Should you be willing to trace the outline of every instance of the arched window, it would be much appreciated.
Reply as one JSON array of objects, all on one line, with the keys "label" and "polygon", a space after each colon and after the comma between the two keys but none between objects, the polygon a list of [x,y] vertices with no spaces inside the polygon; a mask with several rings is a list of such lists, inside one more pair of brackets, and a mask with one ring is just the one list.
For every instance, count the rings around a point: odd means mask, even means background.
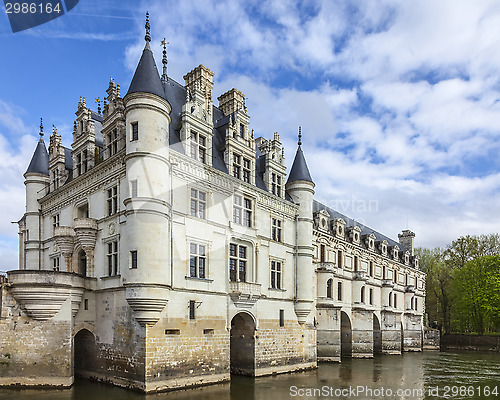
[{"label": "arched window", "polygon": [[327,294],[327,298],[332,298],[333,296],[333,289],[332,287],[333,283],[333,279],[329,279],[327,282],[327,289],[326,287]]},{"label": "arched window", "polygon": [[364,303],[365,301],[365,289],[364,285],[361,289],[361,303]]}]

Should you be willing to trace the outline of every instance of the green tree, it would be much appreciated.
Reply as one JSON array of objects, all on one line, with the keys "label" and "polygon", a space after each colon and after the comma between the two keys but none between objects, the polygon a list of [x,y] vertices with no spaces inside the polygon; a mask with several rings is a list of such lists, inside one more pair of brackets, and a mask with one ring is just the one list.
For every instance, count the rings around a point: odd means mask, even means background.
[{"label": "green tree", "polygon": [[500,256],[480,256],[468,262],[461,268],[454,271],[452,292],[453,298],[453,324],[455,329],[464,332],[474,332],[482,334],[488,331],[496,330],[500,324]]}]

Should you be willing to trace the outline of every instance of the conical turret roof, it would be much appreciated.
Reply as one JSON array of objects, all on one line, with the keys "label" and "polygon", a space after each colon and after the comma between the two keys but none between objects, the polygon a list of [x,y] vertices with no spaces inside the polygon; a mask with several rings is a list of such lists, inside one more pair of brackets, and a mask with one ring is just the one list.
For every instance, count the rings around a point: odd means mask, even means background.
[{"label": "conical turret roof", "polygon": [[47,150],[44,142],[42,138],[40,138],[27,170],[25,174],[32,173],[37,173],[42,174],[49,175],[49,158]]},{"label": "conical turret roof", "polygon": [[309,171],[307,165],[303,152],[299,144],[288,178],[287,183],[297,181],[304,181],[313,182]]},{"label": "conical turret roof", "polygon": [[165,97],[163,86],[157,69],[153,54],[151,50],[148,42],[147,42],[131,83],[127,94],[138,92],[152,93],[163,98]]}]

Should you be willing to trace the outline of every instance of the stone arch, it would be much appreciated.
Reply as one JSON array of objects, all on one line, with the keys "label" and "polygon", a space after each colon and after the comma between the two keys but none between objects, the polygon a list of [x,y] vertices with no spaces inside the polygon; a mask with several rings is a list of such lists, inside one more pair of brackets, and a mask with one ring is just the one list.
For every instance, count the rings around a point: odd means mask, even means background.
[{"label": "stone arch", "polygon": [[97,354],[97,349],[94,334],[85,328],[77,332],[73,339],[74,357],[74,374],[83,377],[90,377],[92,373],[96,368]]},{"label": "stone arch", "polygon": [[255,334],[256,326],[254,316],[247,312],[239,312],[231,319],[230,342],[230,368],[232,374],[255,376]]},{"label": "stone arch", "polygon": [[380,323],[379,319],[375,313],[373,313],[373,353],[374,355],[378,354],[382,354],[382,336]]},{"label": "stone arch", "polygon": [[326,289],[326,297],[329,298],[333,298],[333,279],[331,278],[327,280]]},{"label": "stone arch", "polygon": [[341,358],[352,358],[352,327],[350,319],[348,315],[343,311],[341,311]]}]

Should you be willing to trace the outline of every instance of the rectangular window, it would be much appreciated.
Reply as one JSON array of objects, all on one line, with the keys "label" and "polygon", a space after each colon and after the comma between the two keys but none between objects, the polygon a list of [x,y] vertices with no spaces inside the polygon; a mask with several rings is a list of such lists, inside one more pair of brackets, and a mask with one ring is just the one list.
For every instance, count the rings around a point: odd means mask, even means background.
[{"label": "rectangular window", "polygon": [[238,179],[241,179],[241,156],[239,155],[234,154],[233,157],[233,176]]},{"label": "rectangular window", "polygon": [[338,268],[342,268],[343,266],[343,255],[341,250],[339,250],[337,254],[338,256]]},{"label": "rectangular window", "polygon": [[189,303],[189,319],[193,320],[195,319],[195,315],[196,303],[194,300],[190,300]]},{"label": "rectangular window", "polygon": [[249,183],[250,183],[250,160],[244,158],[243,161],[243,181]]},{"label": "rectangular window", "polygon": [[131,197],[134,198],[138,197],[138,181],[136,180],[131,180]]},{"label": "rectangular window", "polygon": [[84,310],[88,310],[88,299],[84,299]]},{"label": "rectangular window", "polygon": [[338,282],[338,301],[342,301],[342,282]]},{"label": "rectangular window", "polygon": [[112,156],[118,152],[118,136],[117,129],[114,129],[109,133],[108,138],[108,142],[109,156]]},{"label": "rectangular window", "polygon": [[373,266],[373,261],[370,261],[369,268],[369,274],[372,278],[373,276],[373,271],[374,273]]},{"label": "rectangular window", "polygon": [[397,308],[397,295],[398,294],[394,293],[394,308]]},{"label": "rectangular window", "polygon": [[244,137],[244,125],[242,124],[240,124],[240,135],[243,139]]},{"label": "rectangular window", "polygon": [[281,289],[282,287],[281,282],[282,272],[282,268],[281,262],[275,261],[271,261],[271,288],[276,289]]},{"label": "rectangular window", "polygon": [[53,224],[53,233],[55,233],[55,228],[60,226],[60,213],[53,215],[52,226]]},{"label": "rectangular window", "polygon": [[206,155],[207,151],[206,146],[206,138],[202,135],[195,132],[191,132],[191,136],[190,153],[191,158],[196,159],[206,164]]},{"label": "rectangular window", "polygon": [[78,154],[76,160],[76,166],[77,176],[80,176],[82,173],[82,155],[80,154]]},{"label": "rectangular window", "polygon": [[109,276],[116,276],[118,273],[118,244],[117,240],[112,242],[108,242],[107,247],[108,245],[107,252],[108,275]]},{"label": "rectangular window", "polygon": [[112,215],[118,212],[118,201],[117,190],[117,186],[113,187],[108,189],[107,192],[107,197],[108,215]]},{"label": "rectangular window", "polygon": [[60,258],[58,257],[52,259],[52,263],[53,271],[59,271],[60,269]]},{"label": "rectangular window", "polygon": [[251,227],[252,225],[252,200],[238,195],[234,195],[233,214],[233,222],[244,225],[244,226]]},{"label": "rectangular window", "polygon": [[190,277],[205,278],[206,276],[206,247],[207,246],[195,243],[190,243]]},{"label": "rectangular window", "polygon": [[135,122],[131,124],[132,132],[131,140],[133,141],[137,141],[138,139],[138,122]]},{"label": "rectangular window", "polygon": [[284,310],[282,309],[280,309],[279,314],[279,326],[282,327],[284,326]]},{"label": "rectangular window", "polygon": [[191,216],[197,217],[205,220],[206,202],[206,193],[195,189],[191,189],[191,193],[190,212]]},{"label": "rectangular window", "polygon": [[82,163],[82,169],[84,173],[87,172],[88,168],[88,154],[87,150],[83,150]]},{"label": "rectangular window", "polygon": [[272,240],[279,242],[281,242],[282,238],[282,221],[276,218],[272,218]]},{"label": "rectangular window", "polygon": [[272,194],[279,196],[281,196],[281,176],[277,175],[276,173],[272,173],[271,178],[271,182]]},{"label": "rectangular window", "polygon": [[372,305],[373,303],[373,290],[371,287],[369,290],[369,304]]},{"label": "rectangular window", "polygon": [[239,245],[231,243],[230,246],[230,257],[229,261],[230,275],[230,281],[237,281],[246,282],[247,255],[247,246]]},{"label": "rectangular window", "polygon": [[137,269],[138,263],[138,254],[137,250],[132,250],[131,252],[130,250],[131,260],[131,268],[133,269]]}]

